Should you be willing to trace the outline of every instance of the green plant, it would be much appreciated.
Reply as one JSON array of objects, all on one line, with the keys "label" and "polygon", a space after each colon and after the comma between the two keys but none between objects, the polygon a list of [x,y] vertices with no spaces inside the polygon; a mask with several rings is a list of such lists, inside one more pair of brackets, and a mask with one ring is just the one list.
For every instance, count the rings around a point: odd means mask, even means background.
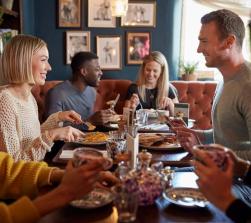
[{"label": "green plant", "polygon": [[198,65],[198,62],[185,62],[187,63],[182,62],[180,66],[183,74],[190,75],[188,74],[193,74],[196,69]]}]

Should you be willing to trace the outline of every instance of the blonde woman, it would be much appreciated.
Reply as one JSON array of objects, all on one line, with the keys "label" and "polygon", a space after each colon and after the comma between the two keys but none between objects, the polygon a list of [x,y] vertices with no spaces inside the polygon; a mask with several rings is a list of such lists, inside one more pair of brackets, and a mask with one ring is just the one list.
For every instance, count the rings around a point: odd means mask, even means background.
[{"label": "blonde woman", "polygon": [[127,100],[124,106],[138,109],[142,108],[147,109],[153,108],[154,109],[164,109],[169,110],[171,117],[174,113],[174,103],[178,103],[177,95],[176,90],[169,82],[168,65],[165,57],[162,53],[157,51],[153,51],[148,55],[144,57],[143,62],[140,68],[138,78],[136,84],[131,84],[128,90]]},{"label": "blonde woman", "polygon": [[52,69],[48,61],[49,55],[46,43],[42,40],[36,37],[25,35],[18,35],[11,39],[4,49],[0,62],[1,73],[0,80],[2,86],[0,92],[0,151],[4,151],[9,153],[13,157],[15,161],[23,159],[28,161],[35,160],[35,161],[43,159],[47,151],[50,151],[54,141],[57,140],[73,141],[82,136],[84,134],[80,131],[71,127],[58,128],[58,123],[62,121],[68,121],[76,123],[82,123],[80,115],[72,111],[54,113],[40,126],[38,115],[38,108],[34,97],[31,92],[32,87],[36,84],[41,85],[45,83],[47,72]]}]

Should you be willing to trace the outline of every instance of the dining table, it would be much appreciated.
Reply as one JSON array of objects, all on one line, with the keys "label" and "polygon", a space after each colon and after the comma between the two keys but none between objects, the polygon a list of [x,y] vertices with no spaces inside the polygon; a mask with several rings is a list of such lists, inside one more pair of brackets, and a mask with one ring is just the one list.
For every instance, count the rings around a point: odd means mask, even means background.
[{"label": "dining table", "polygon": [[[178,206],[170,202],[162,195],[155,201],[154,205],[143,206],[139,206],[136,217],[135,223],[156,223],[179,222],[232,222],[229,218],[224,215],[221,211],[211,204],[209,203],[204,207],[184,207]],[[40,223],[53,223],[51,222],[60,223],[118,223],[118,217],[116,209],[112,203],[111,203],[101,207],[93,209],[84,209],[73,207],[70,204],[51,213],[45,216],[38,221]],[[173,180],[173,187],[192,188],[197,188],[196,179],[196,175],[192,172],[175,172]]]},{"label": "dining table", "polygon": [[[139,206],[138,209],[135,223],[155,223],[178,222],[233,222],[213,205],[209,201],[205,207],[185,207],[174,204],[161,195],[155,202],[153,205],[143,206]],[[117,211],[112,202],[99,208],[87,209],[74,207],[70,204],[51,213],[45,216],[38,221],[40,223],[49,223],[53,222],[60,223],[72,222],[77,223],[85,222],[92,223],[113,223],[118,222],[118,216]],[[172,186],[174,188],[198,188],[196,181],[197,177],[193,171],[180,171],[180,167],[189,167],[190,165],[191,156],[187,152],[182,149],[174,151],[167,152],[159,151],[151,151],[153,158],[152,157],[153,162],[162,161],[165,166],[170,166],[175,170]],[[61,159],[60,156],[64,150],[73,150],[76,148],[83,147],[83,144],[68,142],[61,147],[56,155],[49,164],[58,167],[64,168],[68,160],[69,159]],[[93,148],[103,151],[105,150],[105,145],[97,145]]]}]

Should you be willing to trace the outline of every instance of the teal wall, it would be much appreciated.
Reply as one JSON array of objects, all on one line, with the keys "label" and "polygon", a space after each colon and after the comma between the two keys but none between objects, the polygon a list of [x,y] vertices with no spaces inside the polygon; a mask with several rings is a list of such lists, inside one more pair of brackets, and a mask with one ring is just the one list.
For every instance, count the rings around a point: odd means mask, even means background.
[{"label": "teal wall", "polygon": [[[116,28],[88,28],[87,23],[87,0],[82,0],[82,23],[81,30],[87,31],[91,31],[91,48],[93,52],[96,52],[96,35],[120,35],[122,38],[122,70],[116,71],[104,71],[103,79],[124,79],[135,80],[136,78],[139,65],[127,65],[125,55],[125,39],[127,31],[142,32],[151,32],[151,50],[157,50],[162,52],[166,57],[168,61],[170,73],[170,80],[177,79],[178,65],[178,61],[180,49],[181,10],[182,6],[182,0],[157,0],[157,9],[156,28],[126,28],[120,26],[120,19],[117,18]],[[66,29],[57,27],[57,0],[23,0],[24,28],[24,33],[35,35],[45,40],[48,44],[50,55],[50,62],[52,66],[52,70],[48,76],[48,80],[55,80],[59,79],[64,80],[69,78],[71,73],[70,66],[65,64],[65,31],[70,30],[80,30],[78,29]]]}]

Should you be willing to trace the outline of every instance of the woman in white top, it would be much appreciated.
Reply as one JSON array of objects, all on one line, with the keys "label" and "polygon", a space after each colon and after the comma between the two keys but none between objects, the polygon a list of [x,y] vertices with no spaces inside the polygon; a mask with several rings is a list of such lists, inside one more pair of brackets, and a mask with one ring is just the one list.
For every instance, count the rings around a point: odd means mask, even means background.
[{"label": "woman in white top", "polygon": [[0,62],[1,75],[0,76],[0,82],[2,86],[0,92],[0,151],[6,151],[16,160],[42,160],[47,152],[53,147],[53,141],[58,140],[73,141],[85,135],[80,131],[71,127],[59,128],[59,122],[64,121],[70,121],[78,124],[82,122],[79,114],[72,111],[63,112],[59,112],[51,115],[41,126],[38,117],[38,109],[36,101],[31,92],[32,87],[36,84],[44,86],[47,73],[52,69],[48,61],[49,55],[46,43],[42,40],[36,37],[25,35],[16,35],[5,47]]}]

